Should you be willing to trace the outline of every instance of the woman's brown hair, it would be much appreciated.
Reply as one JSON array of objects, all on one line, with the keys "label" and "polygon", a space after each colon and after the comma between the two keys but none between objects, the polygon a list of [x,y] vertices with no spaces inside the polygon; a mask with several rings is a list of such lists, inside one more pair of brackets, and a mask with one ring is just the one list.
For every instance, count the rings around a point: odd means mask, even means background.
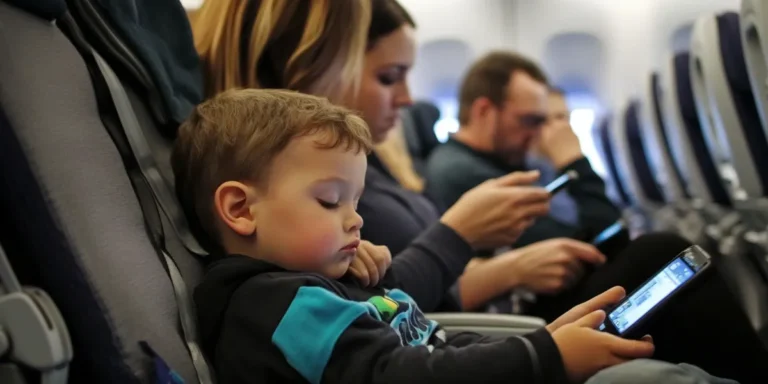
[{"label": "woman's brown hair", "polygon": [[358,89],[371,15],[371,0],[207,0],[191,20],[196,49],[202,60],[206,79],[206,92],[210,96],[231,88],[283,88],[324,96],[336,102],[347,96],[349,91]]}]

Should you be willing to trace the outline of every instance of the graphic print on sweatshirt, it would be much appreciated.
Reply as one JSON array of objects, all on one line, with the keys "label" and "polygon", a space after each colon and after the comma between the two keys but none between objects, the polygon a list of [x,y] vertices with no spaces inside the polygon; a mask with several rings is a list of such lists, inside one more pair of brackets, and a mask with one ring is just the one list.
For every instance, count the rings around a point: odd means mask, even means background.
[{"label": "graphic print on sweatshirt", "polygon": [[410,296],[399,290],[395,289],[386,292],[384,296],[375,296],[370,298],[367,302],[375,308],[379,315],[380,320],[390,324],[400,338],[402,345],[418,346],[420,345],[431,346],[436,343],[444,343],[446,339],[444,330],[438,328],[437,323],[426,318]]},{"label": "graphic print on sweatshirt", "polygon": [[[445,332],[439,328],[436,322],[427,319],[410,296],[398,289],[387,291],[381,296],[370,297],[365,301],[349,300],[324,287],[316,286],[303,286],[299,288],[272,335],[272,343],[280,350],[286,361],[310,383],[320,383],[331,356],[339,346],[336,342],[346,333],[367,332],[363,329],[357,329],[352,325],[362,316],[369,316],[388,325],[398,336],[403,347],[425,347],[431,352],[437,347],[442,346],[446,340]],[[346,351],[343,353],[354,353],[354,351]]]}]

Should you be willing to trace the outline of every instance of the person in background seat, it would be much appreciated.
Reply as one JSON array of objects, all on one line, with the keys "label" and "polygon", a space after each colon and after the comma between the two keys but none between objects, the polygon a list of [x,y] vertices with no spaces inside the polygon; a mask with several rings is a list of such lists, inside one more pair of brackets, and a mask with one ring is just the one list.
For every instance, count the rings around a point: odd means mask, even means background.
[{"label": "person in background seat", "polygon": [[498,51],[487,54],[472,66],[462,83],[459,100],[459,115],[460,129],[448,141],[433,152],[428,162],[426,178],[429,195],[439,199],[441,204],[450,206],[469,190],[486,181],[512,172],[530,170],[525,161],[535,144],[538,148],[538,154],[545,158],[560,174],[573,169],[580,177],[568,186],[567,191],[577,205],[578,220],[576,224],[565,222],[551,215],[537,220],[513,245],[519,247],[543,240],[562,237],[590,240],[621,217],[621,212],[606,195],[604,182],[594,171],[581,150],[580,144],[567,119],[550,119],[548,113],[550,105],[548,81],[541,69],[531,60],[515,53]]},{"label": "person in background seat", "polygon": [[[551,205],[550,216],[559,221],[566,224],[577,226],[579,221],[577,204],[567,190],[564,190],[554,196],[551,201]],[[539,185],[545,185],[555,180],[559,175],[559,171],[554,167],[549,159],[543,155],[540,147],[540,140],[536,140],[527,155],[526,162],[527,168],[540,171]],[[548,118],[551,124],[555,122],[570,124],[570,112],[564,91],[550,86],[548,100]]]}]

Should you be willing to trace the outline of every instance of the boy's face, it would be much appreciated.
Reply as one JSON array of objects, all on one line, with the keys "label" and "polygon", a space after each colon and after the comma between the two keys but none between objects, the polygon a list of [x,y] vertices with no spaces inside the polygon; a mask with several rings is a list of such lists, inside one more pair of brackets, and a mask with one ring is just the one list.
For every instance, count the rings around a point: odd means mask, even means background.
[{"label": "boy's face", "polygon": [[290,270],[316,272],[333,279],[339,278],[347,272],[351,261],[355,256],[363,221],[356,211],[358,201],[363,191],[367,161],[364,152],[347,151],[343,146],[333,149],[319,149],[316,143],[323,142],[321,134],[293,139],[285,150],[276,156],[269,172],[268,187],[255,189],[256,198],[251,208],[256,223],[254,256],[265,259]]}]

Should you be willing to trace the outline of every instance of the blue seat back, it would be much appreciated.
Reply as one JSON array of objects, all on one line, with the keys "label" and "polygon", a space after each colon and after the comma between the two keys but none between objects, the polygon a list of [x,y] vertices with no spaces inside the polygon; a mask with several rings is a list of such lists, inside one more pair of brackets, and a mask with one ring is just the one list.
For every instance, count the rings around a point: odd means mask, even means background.
[{"label": "blue seat back", "polygon": [[679,109],[683,120],[685,136],[691,145],[697,163],[701,169],[704,181],[714,202],[723,206],[732,207],[732,201],[721,179],[716,165],[708,151],[705,139],[696,109],[690,75],[690,54],[685,52],[675,55],[674,60],[675,78]]},{"label": "blue seat back", "polygon": [[632,101],[628,106],[624,115],[624,126],[626,130],[626,137],[631,159],[632,166],[638,179],[639,184],[643,194],[652,202],[660,204],[664,204],[664,196],[654,177],[649,160],[646,145],[643,139],[642,125],[640,121],[640,108],[639,101]]}]

